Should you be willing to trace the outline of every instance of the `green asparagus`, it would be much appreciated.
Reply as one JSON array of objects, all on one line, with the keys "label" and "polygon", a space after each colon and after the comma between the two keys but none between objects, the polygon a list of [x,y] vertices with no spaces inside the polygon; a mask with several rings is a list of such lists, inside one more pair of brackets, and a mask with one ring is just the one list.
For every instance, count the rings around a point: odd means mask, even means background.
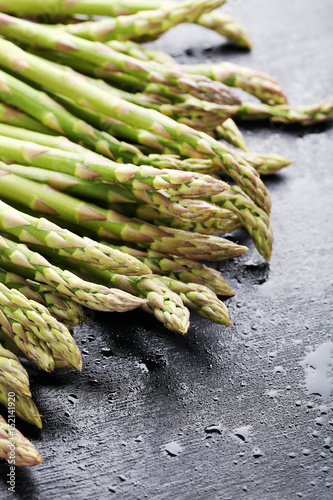
[{"label": "green asparagus", "polygon": [[150,250],[144,251],[124,246],[118,246],[112,245],[112,247],[131,254],[142,261],[151,269],[154,274],[159,274],[168,276],[171,278],[176,279],[185,283],[195,283],[207,286],[218,295],[229,296],[234,295],[234,292],[219,272],[199,262],[189,259],[166,255],[159,252],[155,252]]},{"label": "green asparagus", "polygon": [[38,282],[48,284],[57,290],[62,294],[68,296],[76,302],[91,309],[121,312],[131,310],[144,304],[144,301],[121,291],[81,280],[71,273],[60,269],[54,266],[38,253],[30,251],[25,245],[16,243],[4,237],[0,236],[0,267],[10,272],[17,272],[17,266],[20,266],[20,275],[26,279],[30,279]]},{"label": "green asparagus", "polygon": [[26,371],[23,367],[18,358],[12,352],[4,348],[0,343],[0,384],[7,387],[12,390],[25,396],[31,396],[29,385],[29,380],[28,375]]},{"label": "green asparagus", "polygon": [[10,465],[21,466],[32,466],[40,464],[43,462],[41,455],[36,450],[32,443],[21,434],[13,425],[9,425],[4,418],[0,415],[0,457],[6,459]]},{"label": "green asparagus", "polygon": [[0,308],[2,312],[0,316],[0,323],[4,332],[9,336],[28,358],[47,371],[51,371],[55,365],[50,351],[65,361],[67,366],[71,366],[81,371],[82,365],[82,361],[80,353],[73,338],[65,326],[52,317],[46,307],[32,300],[28,300],[22,293],[17,290],[11,290],[0,282]]},{"label": "green asparagus", "polygon": [[18,274],[7,272],[0,268],[0,283],[2,283],[11,289],[16,289],[18,290],[29,299],[42,304],[46,306],[53,317],[54,316],[60,322],[65,324],[68,328],[72,328],[77,325],[85,321],[85,316],[83,310],[80,305],[74,302],[64,295],[62,295],[57,292],[50,286],[46,284],[42,284],[31,280],[26,280]]},{"label": "green asparagus", "polygon": [[65,25],[63,29],[77,36],[90,40],[104,42],[111,40],[127,40],[132,39],[145,41],[157,38],[172,27],[185,22],[189,23],[194,22],[201,16],[222,5],[226,0],[187,0],[181,3],[167,5],[163,5],[153,10],[139,12],[130,16],[121,16],[114,18],[76,24]]},{"label": "green asparagus", "polygon": [[[132,274],[149,274],[149,269],[133,257],[124,254],[115,250],[114,252],[109,251],[107,256],[102,252],[75,234],[52,223],[42,218],[36,218],[17,210],[4,202],[0,200],[0,231],[6,232],[16,237],[19,242],[43,246],[45,251],[47,247],[60,254],[62,253],[71,254],[74,259],[96,264],[112,271],[121,273],[125,271]],[[5,197],[4,190],[0,187],[1,196]],[[6,178],[4,182],[6,185]]]},{"label": "green asparagus", "polygon": [[[9,408],[12,413],[13,409],[10,405],[9,407],[9,401],[11,397],[14,401],[15,407],[15,412],[17,416],[26,421],[32,424],[37,426],[38,428],[42,428],[42,424],[41,417],[35,404],[30,396],[26,396],[11,390],[5,385],[0,382],[0,403]],[[12,396],[14,392],[15,396]]]}]

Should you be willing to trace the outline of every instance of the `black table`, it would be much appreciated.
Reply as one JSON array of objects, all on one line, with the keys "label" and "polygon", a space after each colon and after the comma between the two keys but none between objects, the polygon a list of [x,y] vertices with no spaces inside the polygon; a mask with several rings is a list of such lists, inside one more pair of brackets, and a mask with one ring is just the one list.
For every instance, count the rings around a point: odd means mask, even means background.
[{"label": "black table", "polygon": [[[19,428],[31,439],[44,457],[44,465],[31,469],[16,469],[16,497],[7,491],[7,464],[0,465],[2,499],[146,499],[298,499],[331,499],[333,494],[333,425],[332,372],[328,365],[332,348],[333,192],[332,125],[287,128],[261,124],[242,127],[250,150],[286,154],[296,163],[267,181],[273,204],[274,251],[270,264],[264,263],[245,232],[236,233],[237,240],[249,246],[249,253],[232,262],[217,265],[237,294],[227,302],[234,325],[228,329],[193,315],[189,335],[182,337],[171,333],[142,312],[92,315],[86,324],[76,329],[75,336],[84,356],[84,373],[32,374],[32,387],[35,400],[45,420],[42,432],[20,422]],[[238,50],[225,43],[220,36],[197,26],[180,26],[154,44],[185,62],[229,60],[271,73],[285,87],[292,105],[314,102],[332,96],[333,5],[331,1],[234,0],[225,8],[249,29],[254,45],[252,52]],[[309,394],[308,390],[312,371],[316,375],[312,387],[318,394]],[[306,368],[306,362],[318,369]]]}]

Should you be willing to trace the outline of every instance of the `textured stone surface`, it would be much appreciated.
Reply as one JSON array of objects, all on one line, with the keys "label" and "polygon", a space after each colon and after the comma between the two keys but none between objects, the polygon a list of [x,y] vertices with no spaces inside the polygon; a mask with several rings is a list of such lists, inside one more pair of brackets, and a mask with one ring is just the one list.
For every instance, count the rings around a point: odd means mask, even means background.
[{"label": "textured stone surface", "polygon": [[[30,437],[43,455],[45,462],[40,468],[16,470],[17,498],[30,500],[61,499],[191,499],[326,499],[332,498],[333,484],[332,459],[333,399],[306,392],[306,368],[300,364],[309,352],[318,349],[314,363],[328,368],[318,372],[314,387],[332,387],[330,369],[320,346],[331,347],[333,306],[332,274],[333,264],[333,224],[332,125],[315,126],[307,129],[248,125],[243,130],[251,150],[285,154],[295,160],[295,164],[268,181],[273,203],[274,250],[270,265],[263,263],[246,234],[240,231],[234,236],[242,243],[249,244],[250,252],[234,262],[218,265],[237,294],[227,302],[235,325],[227,329],[194,316],[189,334],[183,338],[165,331],[155,320],[140,312],[124,315],[98,314],[77,330],[75,336],[84,354],[84,373],[34,374],[32,385],[35,399],[44,418],[44,429],[40,432],[20,422],[19,428]],[[196,26],[178,27],[155,44],[184,61],[229,60],[270,72],[285,87],[291,104],[309,103],[332,96],[332,1],[231,0],[226,10],[248,27],[255,47],[251,53],[235,50],[216,35]],[[1,499],[13,499],[6,486],[8,467],[3,463],[0,467]]]}]

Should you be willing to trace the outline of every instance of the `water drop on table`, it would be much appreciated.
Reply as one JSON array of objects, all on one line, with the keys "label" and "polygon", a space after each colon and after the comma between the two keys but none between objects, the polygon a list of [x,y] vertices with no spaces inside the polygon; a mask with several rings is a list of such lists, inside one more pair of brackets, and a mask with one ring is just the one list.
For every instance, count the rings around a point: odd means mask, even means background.
[{"label": "water drop on table", "polygon": [[216,425],[212,425],[208,426],[204,429],[206,433],[212,434],[210,433],[216,433],[220,434],[222,433],[222,429],[220,424]]},{"label": "water drop on table", "polygon": [[305,381],[307,392],[310,394],[320,394],[324,399],[328,399],[333,392],[333,382],[331,370],[333,361],[332,357],[333,353],[333,342],[325,342],[314,350],[307,354],[301,364],[305,371]]},{"label": "water drop on table", "polygon": [[166,452],[171,456],[178,456],[182,450],[181,446],[176,442],[175,441],[171,441],[165,445],[164,446]]},{"label": "water drop on table", "polygon": [[248,442],[250,438],[250,433],[252,426],[250,425],[246,426],[244,426],[237,428],[233,431],[234,435],[244,442]]}]

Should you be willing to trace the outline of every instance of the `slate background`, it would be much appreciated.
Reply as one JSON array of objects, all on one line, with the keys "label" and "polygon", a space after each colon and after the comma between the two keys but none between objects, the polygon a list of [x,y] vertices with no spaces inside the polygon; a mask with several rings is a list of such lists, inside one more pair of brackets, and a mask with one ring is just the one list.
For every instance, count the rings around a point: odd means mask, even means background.
[{"label": "slate background", "polygon": [[[155,320],[140,312],[123,315],[98,314],[76,330],[75,337],[84,354],[84,373],[32,374],[34,399],[45,419],[42,432],[20,422],[19,428],[31,438],[44,457],[44,465],[31,469],[17,469],[17,494],[8,493],[6,484],[7,464],[0,465],[1,499],[131,499],[231,499],[330,499],[333,491],[332,450],[324,447],[324,439],[333,434],[333,399],[307,394],[304,369],[300,364],[307,352],[332,339],[333,200],[332,149],[332,124],[316,126],[307,129],[248,124],[242,128],[251,150],[284,154],[294,159],[295,164],[267,181],[273,202],[274,251],[270,265],[263,262],[245,233],[240,231],[234,236],[242,243],[248,244],[250,251],[237,261],[218,264],[237,294],[227,302],[234,325],[227,329],[194,316],[189,334],[183,338],[165,331]],[[286,89],[291,104],[311,103],[332,95],[333,3],[329,0],[314,2],[298,0],[231,0],[226,9],[248,28],[255,48],[250,52],[234,49],[217,35],[197,26],[182,26],[165,35],[156,45],[185,61],[229,60],[271,73]],[[170,457],[163,447],[175,440],[182,448],[178,456]],[[245,443],[236,429],[251,426]],[[216,426],[208,433],[205,427]]]}]

